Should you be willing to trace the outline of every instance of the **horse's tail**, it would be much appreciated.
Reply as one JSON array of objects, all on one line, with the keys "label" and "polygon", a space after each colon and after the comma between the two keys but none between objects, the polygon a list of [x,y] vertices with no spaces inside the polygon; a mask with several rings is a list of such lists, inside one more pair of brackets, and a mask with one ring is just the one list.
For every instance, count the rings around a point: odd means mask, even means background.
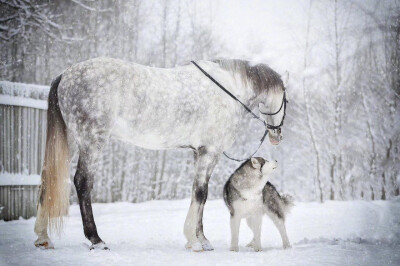
[{"label": "horse's tail", "polygon": [[48,100],[47,123],[47,132],[44,162],[41,177],[42,181],[39,194],[39,202],[44,219],[48,220],[49,226],[49,231],[60,234],[63,228],[63,223],[64,217],[68,215],[70,190],[69,173],[69,151],[66,125],[62,117],[59,105],[58,96],[58,86],[63,75],[59,75],[51,84]]}]

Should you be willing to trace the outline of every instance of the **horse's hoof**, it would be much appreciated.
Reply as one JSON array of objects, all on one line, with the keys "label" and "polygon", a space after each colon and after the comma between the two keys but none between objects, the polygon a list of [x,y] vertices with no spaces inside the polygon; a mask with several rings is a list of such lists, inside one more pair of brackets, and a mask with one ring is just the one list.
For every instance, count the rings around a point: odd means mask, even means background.
[{"label": "horse's hoof", "polygon": [[54,249],[54,245],[50,240],[50,239],[45,240],[41,240],[37,239],[34,243],[35,246],[42,249]]},{"label": "horse's hoof", "polygon": [[109,249],[104,242],[100,242],[96,244],[92,244],[90,247],[90,250],[109,250]]},{"label": "horse's hoof", "polygon": [[214,249],[210,242],[208,240],[207,242],[202,244],[202,247],[204,251],[210,251],[214,250]]},{"label": "horse's hoof", "polygon": [[185,248],[189,250],[189,249],[193,251],[194,252],[200,252],[204,251],[203,246],[199,241],[193,242],[188,241],[185,246]]}]

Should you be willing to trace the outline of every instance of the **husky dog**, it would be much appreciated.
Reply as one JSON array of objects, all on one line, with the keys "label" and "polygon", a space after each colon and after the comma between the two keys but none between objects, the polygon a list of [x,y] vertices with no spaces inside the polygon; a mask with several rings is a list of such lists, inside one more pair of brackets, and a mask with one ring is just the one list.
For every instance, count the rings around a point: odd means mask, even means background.
[{"label": "husky dog", "polygon": [[290,245],[285,226],[285,217],[289,210],[293,205],[293,200],[291,196],[287,195],[280,195],[272,184],[267,181],[269,176],[277,167],[277,161],[268,161],[260,157],[254,157],[243,163],[231,176],[225,185],[223,194],[224,200],[230,212],[231,217],[230,221],[231,233],[231,251],[238,251],[238,238],[241,219],[246,218],[248,224],[254,235],[253,239],[247,246],[252,248],[256,251],[261,251],[261,227],[263,214],[267,214],[272,220],[279,231],[282,239],[283,248],[289,248]]}]

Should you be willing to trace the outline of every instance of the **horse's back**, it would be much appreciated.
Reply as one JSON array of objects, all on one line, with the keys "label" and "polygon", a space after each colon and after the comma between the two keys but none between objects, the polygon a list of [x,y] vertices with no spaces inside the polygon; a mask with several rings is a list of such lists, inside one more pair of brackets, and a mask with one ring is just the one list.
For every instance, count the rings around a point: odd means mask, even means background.
[{"label": "horse's back", "polygon": [[87,139],[92,138],[96,135],[104,135],[110,131],[114,120],[118,114],[120,101],[123,97],[123,89],[132,86],[128,83],[133,79],[133,64],[128,63],[121,60],[108,58],[96,58],[79,63],[70,67],[63,72],[61,81],[58,90],[58,95],[61,112],[69,130],[79,142],[83,138]]},{"label": "horse's back", "polygon": [[[205,143],[202,139],[213,137],[209,134],[210,128],[221,131],[214,133],[223,136],[222,131],[230,129],[230,114],[223,111],[227,108],[220,106],[226,103],[235,104],[226,96],[218,97],[218,92],[201,73],[190,65],[169,69],[153,68],[109,58],[98,58],[76,64],[64,72],[59,88],[60,107],[69,129],[73,129],[77,139],[92,139],[96,136],[104,137],[110,135],[122,140],[130,142],[141,147],[154,149],[175,148],[182,146],[201,145]],[[225,129],[214,126],[218,123],[224,125]]]}]

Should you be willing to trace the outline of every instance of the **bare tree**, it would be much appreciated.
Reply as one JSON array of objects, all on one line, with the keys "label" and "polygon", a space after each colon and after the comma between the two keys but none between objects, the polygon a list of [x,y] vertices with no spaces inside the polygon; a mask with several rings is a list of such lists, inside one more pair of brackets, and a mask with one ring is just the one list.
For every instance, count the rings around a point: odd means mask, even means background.
[{"label": "bare tree", "polygon": [[[310,105],[309,100],[309,96],[307,92],[306,76],[304,74],[302,80],[303,90],[303,94],[305,102],[306,114],[306,118],[309,131],[312,144],[316,159],[316,166],[315,183],[318,184],[319,194],[319,198],[320,202],[324,202],[320,175],[320,153],[317,145],[315,133],[311,122]],[[311,25],[312,5],[313,1],[310,0],[307,15],[306,35],[305,40],[304,56],[303,67],[305,73],[308,67],[308,56],[310,45],[309,41],[309,37]]]}]

